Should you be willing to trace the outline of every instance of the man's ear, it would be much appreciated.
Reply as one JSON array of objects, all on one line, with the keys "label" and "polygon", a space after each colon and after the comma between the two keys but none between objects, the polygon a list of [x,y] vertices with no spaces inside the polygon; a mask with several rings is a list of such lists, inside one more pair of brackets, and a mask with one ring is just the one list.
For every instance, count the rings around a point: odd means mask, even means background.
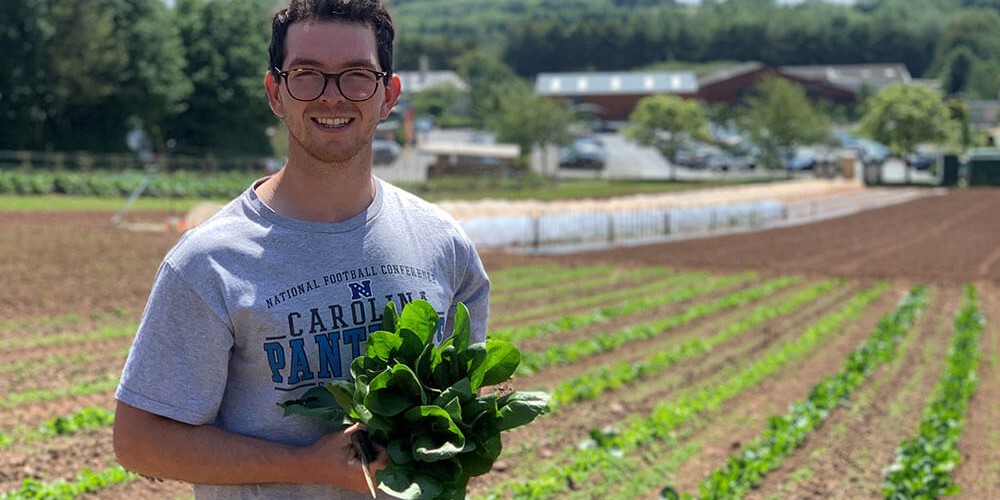
[{"label": "man's ear", "polygon": [[277,79],[272,71],[268,71],[265,75],[264,82],[269,104],[272,111],[278,118],[283,118],[284,114],[280,83]]},{"label": "man's ear", "polygon": [[380,119],[386,119],[393,108],[394,108],[401,94],[401,82],[399,76],[394,73],[385,85],[385,97],[380,110]]}]

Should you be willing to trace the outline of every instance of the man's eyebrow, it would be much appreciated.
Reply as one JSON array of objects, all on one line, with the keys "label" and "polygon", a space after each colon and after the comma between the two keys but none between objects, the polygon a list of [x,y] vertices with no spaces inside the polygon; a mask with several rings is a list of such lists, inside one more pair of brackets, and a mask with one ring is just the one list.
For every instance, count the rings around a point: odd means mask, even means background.
[{"label": "man's eyebrow", "polygon": [[[377,66],[372,64],[370,61],[363,59],[359,59],[355,60],[351,60],[341,64],[340,67],[345,68],[364,68],[378,71]],[[289,67],[307,66],[310,67],[324,67],[323,63],[317,60],[310,58],[295,58],[288,62]]]},{"label": "man's eyebrow", "polygon": [[289,67],[302,66],[322,66],[317,60],[306,58],[297,58],[288,62]]}]

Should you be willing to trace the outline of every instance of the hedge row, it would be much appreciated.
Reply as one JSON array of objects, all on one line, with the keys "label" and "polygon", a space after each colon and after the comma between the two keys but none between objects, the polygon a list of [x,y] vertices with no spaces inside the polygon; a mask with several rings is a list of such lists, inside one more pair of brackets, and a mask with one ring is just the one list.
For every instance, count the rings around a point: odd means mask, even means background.
[{"label": "hedge row", "polygon": [[[107,172],[27,171],[0,171],[0,195],[40,195],[57,194],[111,198],[126,197],[141,186],[146,179],[146,174],[141,171]],[[251,182],[262,174],[236,173],[221,173],[205,174],[185,171],[166,174],[153,174],[142,196],[154,198],[202,198],[227,199],[235,197],[249,186]]]}]

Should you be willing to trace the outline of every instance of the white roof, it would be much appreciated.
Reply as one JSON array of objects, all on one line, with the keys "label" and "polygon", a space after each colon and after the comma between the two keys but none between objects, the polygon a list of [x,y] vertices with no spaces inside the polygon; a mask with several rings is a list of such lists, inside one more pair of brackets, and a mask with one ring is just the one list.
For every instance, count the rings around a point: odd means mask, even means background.
[{"label": "white roof", "polygon": [[832,84],[855,91],[860,90],[863,86],[867,86],[874,90],[878,90],[892,83],[910,83],[912,79],[911,75],[905,65],[898,63],[891,63],[887,64],[862,64],[828,65],[781,66],[781,71],[808,79],[824,80]]},{"label": "white roof", "polygon": [[536,91],[541,95],[557,96],[568,95],[641,95],[670,93],[674,94],[695,93],[698,89],[698,83],[694,73],[689,71],[671,71],[665,72],[642,71],[638,72],[620,72],[540,73],[536,79]]}]

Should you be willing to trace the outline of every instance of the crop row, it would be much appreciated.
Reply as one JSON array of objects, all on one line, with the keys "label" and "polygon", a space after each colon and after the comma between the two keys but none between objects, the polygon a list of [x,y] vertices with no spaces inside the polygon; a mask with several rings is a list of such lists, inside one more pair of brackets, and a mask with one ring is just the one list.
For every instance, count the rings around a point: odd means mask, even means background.
[{"label": "crop row", "polygon": [[956,446],[961,435],[968,401],[976,387],[976,374],[981,356],[979,340],[984,324],[984,319],[977,306],[977,295],[975,289],[969,285],[966,289],[966,302],[956,316],[954,327],[955,331],[945,370],[935,392],[936,396],[926,411],[916,436],[903,442],[898,449],[895,462],[887,469],[883,492],[890,499],[936,498],[957,493],[957,489],[949,474],[962,458]]},{"label": "crop row", "polygon": [[841,371],[824,379],[812,389],[805,400],[795,404],[787,414],[769,418],[764,432],[751,443],[747,445],[739,455],[732,455],[724,466],[712,472],[700,488],[700,496],[704,499],[718,499],[739,497],[759,485],[765,474],[778,467],[784,458],[798,447],[812,431],[824,422],[834,408],[849,397],[854,390],[863,383],[876,365],[889,361],[896,353],[899,338],[907,333],[929,301],[926,285],[914,289],[908,297],[892,315],[883,318],[865,343],[851,353]]},{"label": "crop row", "polygon": [[[645,268],[619,272],[599,267],[572,269],[573,274],[564,277],[554,276],[550,279],[556,284],[545,287],[536,284],[529,289],[516,289],[518,293],[504,293],[498,294],[491,292],[491,304],[502,305],[510,304],[516,307],[529,303],[536,303],[553,295],[557,296],[582,290],[603,289],[611,289],[645,282],[649,280],[672,276],[675,272],[666,268],[657,268],[651,269]],[[548,278],[544,276],[538,278]]]},{"label": "crop row", "polygon": [[754,309],[749,316],[741,320],[727,325],[714,335],[707,338],[695,338],[682,343],[668,350],[656,352],[644,360],[630,363],[624,362],[608,366],[601,366],[561,383],[551,390],[554,411],[559,411],[559,405],[589,399],[595,399],[608,390],[617,388],[654,375],[681,361],[698,356],[707,355],[718,345],[733,339],[766,321],[782,315],[789,314],[834,288],[838,284],[831,279],[814,285],[796,294],[776,307],[767,305]]},{"label": "crop row", "polygon": [[[42,195],[55,194],[102,197],[126,197],[146,182],[146,174],[140,171],[109,172],[93,171],[88,172],[0,170],[0,195]],[[254,179],[254,175],[239,173],[219,173],[211,174],[182,171],[152,176],[143,194],[147,197],[160,198],[187,198],[198,197],[216,199],[231,199],[247,188]]]},{"label": "crop row", "polygon": [[[625,297],[623,302],[585,313],[564,315],[554,320],[534,322],[526,325],[499,329],[490,332],[493,337],[511,342],[517,342],[532,338],[571,330],[575,330],[609,322],[614,319],[663,305],[678,303],[687,300],[731,286],[749,281],[757,277],[753,272],[713,279],[708,279],[704,274],[679,275],[676,280],[669,278],[662,291],[646,289],[634,290],[634,297]],[[552,301],[556,311],[560,310],[564,303],[559,301]]]},{"label": "crop row", "polygon": [[[603,310],[596,315],[592,314],[588,317],[594,321],[632,313],[667,302],[676,302],[735,283],[741,282],[751,278],[752,274],[737,275],[713,281],[708,284],[695,287],[690,286],[693,281],[704,281],[704,273],[673,275],[667,288],[674,291],[662,298],[654,297],[629,301]],[[42,336],[11,339],[0,341],[5,350],[37,348],[47,346],[77,344],[83,346],[88,343],[102,340],[129,337],[136,327],[132,324],[118,324],[99,328],[97,331],[62,334],[58,333]],[[6,397],[0,399],[0,408],[12,408],[20,405],[58,400],[70,396],[88,395],[110,390],[118,382],[113,378],[105,377],[88,380],[79,380],[71,385],[54,388],[23,391],[10,391]],[[36,361],[32,363],[20,363],[20,369],[12,364],[3,368],[13,370],[18,374],[22,370],[37,369],[52,365],[61,361],[66,362],[66,357],[56,359]],[[71,356],[76,360],[84,363],[93,357],[85,352],[83,356]],[[578,324],[585,321],[578,316],[573,322]],[[649,293],[654,288],[642,288],[643,293]],[[510,336],[518,336],[516,331],[509,331]],[[39,378],[32,374],[26,374],[32,378]],[[656,282],[661,286],[667,286],[662,283]]]},{"label": "crop row", "polygon": [[84,495],[97,492],[110,486],[127,482],[137,478],[135,474],[125,470],[120,466],[115,465],[103,470],[97,471],[86,469],[80,472],[74,481],[59,480],[48,483],[42,482],[32,478],[25,479],[21,488],[15,491],[0,494],[0,500],[66,500],[78,498]]},{"label": "crop row", "polygon": [[586,449],[566,449],[547,467],[535,467],[531,478],[520,478],[495,486],[488,495],[502,498],[507,492],[518,498],[550,498],[562,495],[571,484],[593,484],[590,476],[597,471],[614,469],[621,464],[624,454],[637,451],[656,442],[673,440],[679,427],[692,423],[701,416],[716,410],[725,402],[759,383],[783,367],[800,359],[816,350],[844,323],[858,316],[868,304],[883,293],[887,287],[883,284],[859,294],[848,301],[841,309],[826,315],[805,329],[796,339],[773,348],[760,358],[746,366],[731,365],[722,369],[717,382],[707,387],[693,387],[681,391],[672,399],[658,403],[648,416],[634,415],[628,418],[615,430],[595,429],[590,433],[594,444]]},{"label": "crop row", "polygon": [[[573,342],[554,346],[541,353],[525,353],[522,357],[519,373],[524,374],[536,372],[547,367],[571,364],[582,358],[613,351],[629,343],[652,338],[672,329],[713,313],[747,304],[751,301],[775,292],[796,282],[796,278],[783,277],[774,279],[752,288],[736,292],[711,302],[693,304],[682,313],[649,323],[630,327],[616,332],[595,335],[591,337]],[[688,290],[698,290],[697,286]]]},{"label": "crop row", "polygon": [[[573,268],[568,268],[554,264],[540,264],[508,268],[491,274],[492,283],[491,288],[491,302],[515,295],[519,296],[532,291],[544,292],[546,290],[553,290],[562,283],[569,282],[579,278],[599,277],[606,280],[608,274],[612,272],[614,268],[607,266],[588,266]],[[663,272],[669,272],[665,268]]]},{"label": "crop row", "polygon": [[[557,302],[545,303],[532,307],[524,307],[517,310],[507,312],[503,317],[504,323],[529,321],[533,318],[548,316],[555,312],[592,307],[599,304],[632,299],[637,296],[646,296],[658,294],[665,290],[686,290],[691,284],[701,281],[705,281],[706,276],[699,274],[691,273],[689,274],[671,275],[631,287],[610,288],[606,285],[601,285],[600,290],[596,293],[580,295],[581,288],[574,289],[571,298]],[[502,330],[496,335],[503,335]]]},{"label": "crop row", "polygon": [[83,431],[108,426],[113,423],[114,417],[112,412],[104,408],[88,407],[67,416],[57,416],[43,423],[36,429],[29,431],[18,429],[12,436],[0,432],[0,448],[8,447],[15,443],[25,443],[57,436],[73,435]]},{"label": "crop row", "polygon": [[7,409],[30,403],[52,401],[67,397],[95,394],[112,390],[117,386],[118,379],[109,377],[75,384],[70,386],[49,389],[26,391],[12,394],[0,401],[0,409]]},{"label": "crop row", "polygon": [[[848,398],[853,389],[862,383],[875,365],[889,360],[895,354],[899,336],[904,334],[926,302],[926,287],[917,287],[904,307],[892,318],[883,319],[868,342],[852,353],[841,372],[825,379],[812,390],[806,400],[793,406],[787,415],[769,418],[766,430],[738,455],[731,456],[725,466],[714,471],[702,485],[700,493],[704,499],[738,498],[759,484],[764,475],[779,465],[784,457],[798,447],[809,433],[824,421],[830,412]],[[966,303],[956,316],[953,340],[946,367],[936,391],[937,396],[926,411],[917,436],[902,443],[898,450],[895,463],[886,469],[886,479],[883,491],[888,499],[936,498],[958,492],[949,474],[960,459],[957,446],[968,401],[975,389],[980,353],[978,345],[984,322],[976,304],[976,292],[968,286]],[[690,494],[681,494],[667,486],[661,492],[661,498],[691,498]]]},{"label": "crop row", "polygon": [[[735,339],[773,319],[790,314],[801,309],[806,305],[815,303],[817,299],[843,284],[836,280],[827,280],[805,288],[771,303],[763,303],[744,316],[731,320],[719,329],[718,333],[708,338],[697,337],[682,341],[665,350],[654,350],[652,354],[640,360],[595,366],[584,373],[567,379],[551,388],[553,412],[571,412],[578,410],[572,403],[588,400],[595,400],[608,391],[620,389],[642,380],[661,380],[657,385],[664,385],[659,375],[675,364],[691,360],[705,359],[717,346]],[[508,450],[507,457],[531,452],[532,448],[517,450]],[[600,439],[601,433],[593,431],[596,439]],[[749,342],[747,346],[753,346],[757,342]]]},{"label": "crop row", "polygon": [[[616,279],[642,281],[630,294],[598,292],[608,281],[592,269],[531,266],[493,275],[497,283],[519,283],[500,287],[516,298],[521,290],[541,296],[540,286],[544,286],[554,308],[537,314],[527,324],[491,331],[493,337],[516,341],[566,333],[684,302],[684,308],[647,322],[525,353],[523,364],[535,372],[614,350],[630,342],[647,340],[701,318],[729,310],[747,308],[747,314],[712,329],[713,334],[682,340],[639,361],[598,366],[553,387],[554,412],[573,411],[572,403],[596,398],[608,391],[655,377],[679,362],[710,356],[714,349],[767,322],[791,314],[844,284],[838,280],[811,283],[769,304],[750,305],[800,282],[801,278],[783,277],[722,293],[727,287],[740,286],[757,278],[753,272],[713,279],[703,274],[622,272]],[[724,365],[709,384],[689,387],[655,406],[649,414],[629,416],[613,428],[592,428],[585,449],[566,448],[553,460],[532,465],[531,478],[516,478],[492,488],[489,497],[539,498],[565,497],[574,484],[588,484],[591,492],[609,488],[598,483],[635,470],[634,461],[648,459],[653,448],[671,447],[671,456],[662,460],[681,460],[697,451],[692,445],[676,442],[682,429],[689,428],[733,398],[807,356],[812,355],[889,288],[889,283],[880,283],[845,300],[837,299],[842,308],[821,317],[789,340],[765,346],[766,351],[744,364]],[[771,418],[764,433],[705,481],[700,494],[705,498],[732,498],[734,493],[752,487],[826,417],[831,408],[848,397],[874,365],[890,359],[903,324],[927,304],[926,288],[918,287],[893,312],[883,317],[864,345],[851,354],[842,371],[818,384],[804,401],[793,406],[787,415]],[[969,358],[958,359],[960,329],[982,329],[982,320],[974,306],[974,291],[970,291],[969,303],[957,317],[955,346],[948,362],[954,375],[951,385],[942,380],[938,393],[952,395],[924,418],[928,429],[959,428],[970,388],[958,389],[962,373],[967,380],[977,364]],[[20,490],[0,495],[0,500],[28,498],[74,498],[136,477],[113,466],[98,472],[84,470],[76,480],[45,483],[29,478]],[[0,437],[0,450],[9,445],[109,425],[110,413],[101,410],[85,411],[70,416],[52,418],[36,430]],[[71,387],[61,390],[14,394],[0,402],[0,408],[47,400],[76,391],[109,391],[114,381],[102,381],[104,386]],[[82,334],[47,342],[88,342],[102,337],[96,334]],[[592,310],[561,316],[555,315],[569,307]],[[593,303],[580,301],[587,290],[595,291]],[[648,494],[637,480],[631,495]],[[969,333],[964,344],[975,346],[978,333]],[[41,340],[18,341],[18,348],[31,347]],[[928,446],[924,440],[912,449]],[[549,280],[539,281],[538,275],[549,276]],[[914,498],[907,493],[897,498]]]},{"label": "crop row", "polygon": [[[34,429],[16,428],[11,435],[0,435],[0,449],[7,447],[76,433],[86,429],[110,425],[112,417],[108,410],[85,409],[73,415],[54,417]],[[19,491],[8,493],[5,498],[69,498],[129,479],[130,475],[120,475],[115,467],[102,471],[83,470],[77,480],[46,483],[28,478]],[[672,290],[670,301],[677,301],[712,290],[751,279],[753,274],[746,274],[715,280],[712,285],[687,291],[693,283],[705,280],[705,273],[678,274],[664,269],[650,269],[646,273],[628,272],[620,274],[621,279],[634,279],[638,277],[654,281],[636,288],[644,293],[659,290]],[[4,350],[24,350],[55,346],[78,345],[83,352],[90,343],[130,336],[134,330],[133,324],[113,324],[89,331],[63,333],[55,332],[43,336],[17,337],[0,340]],[[112,378],[92,381],[78,381],[74,384],[50,389],[13,392],[0,400],[0,407],[11,408],[26,404],[54,401],[68,396],[111,391],[118,381]],[[52,365],[68,358],[5,366],[13,373]],[[593,276],[599,274],[585,267],[562,275],[570,280],[591,275],[591,285],[598,289],[600,284]],[[655,303],[637,304],[633,302],[625,308],[619,310],[621,314],[638,311],[643,308],[653,307]],[[564,288],[566,300],[561,303],[571,303],[577,300],[577,289]],[[73,356],[68,357],[86,365],[94,356]],[[630,303],[626,294],[604,297],[612,303],[616,299]],[[657,279],[665,275],[668,279]]]},{"label": "crop row", "polygon": [[[686,300],[752,279],[754,273],[749,273],[708,280],[703,273],[694,273],[677,275],[667,272],[672,285],[665,288],[672,291],[659,297],[655,296],[629,300],[602,310],[598,316],[591,315],[591,322],[598,322],[597,316],[606,318],[636,313],[665,304]],[[38,430],[30,431],[18,430],[14,435],[1,438],[8,445],[74,433],[81,430],[110,424],[110,415],[106,412],[85,410],[68,417],[56,417],[45,423]],[[81,472],[81,479],[75,482],[58,481],[47,485],[34,480],[27,480],[19,492],[10,494],[12,498],[33,498],[37,492],[44,492],[45,498],[64,498],[52,492],[77,492],[90,491],[106,477],[117,477],[113,469],[96,473],[88,471]],[[12,394],[0,402],[0,406],[9,408],[22,404],[49,401],[76,394],[87,394],[111,390],[117,381],[108,379],[49,390],[30,391]],[[8,341],[8,347],[27,348],[58,344],[77,343],[83,346],[88,342],[123,336],[130,326],[102,327],[97,332],[47,336],[33,339]],[[735,293],[696,315],[701,316],[713,310],[735,306],[794,283],[796,279],[782,278],[748,290]],[[649,292],[655,288],[640,288],[639,292]],[[646,273],[654,278],[657,273]],[[114,484],[117,480],[103,483]],[[678,324],[675,318],[671,323]],[[688,321],[694,316],[688,316]]]}]

